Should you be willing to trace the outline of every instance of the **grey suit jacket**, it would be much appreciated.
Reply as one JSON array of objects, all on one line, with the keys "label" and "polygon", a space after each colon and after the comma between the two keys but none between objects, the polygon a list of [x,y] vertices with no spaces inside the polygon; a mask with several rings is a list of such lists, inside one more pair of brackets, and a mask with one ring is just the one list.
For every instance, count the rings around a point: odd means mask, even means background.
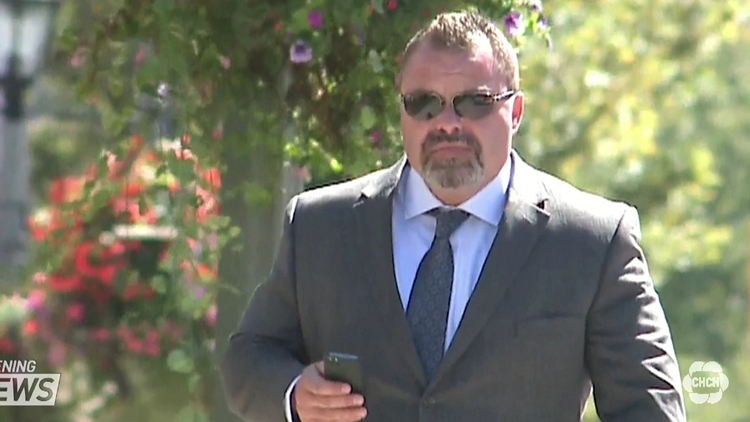
[{"label": "grey suit jacket", "polygon": [[254,292],[220,367],[230,409],[247,421],[284,422],[283,399],[286,388],[306,365],[322,359],[329,350],[360,355],[366,376],[365,397],[369,422],[461,421],[482,422],[579,422],[592,389],[600,418],[605,422],[681,422],[686,420],[679,370],[669,328],[639,243],[640,231],[638,214],[632,207],[583,192],[524,163],[515,152],[516,168],[501,226],[454,339],[433,381],[426,383],[395,284],[391,234],[392,193],[405,160],[361,178],[299,194],[288,204],[280,249],[270,277]]}]

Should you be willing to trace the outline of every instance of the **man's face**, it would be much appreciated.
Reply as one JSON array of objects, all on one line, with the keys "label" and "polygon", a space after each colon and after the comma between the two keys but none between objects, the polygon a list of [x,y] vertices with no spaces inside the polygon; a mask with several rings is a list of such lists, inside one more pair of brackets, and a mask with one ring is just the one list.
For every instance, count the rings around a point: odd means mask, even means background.
[{"label": "man's face", "polygon": [[[520,123],[523,110],[523,99],[521,94],[503,96],[494,102],[491,97],[509,92],[506,83],[507,78],[497,70],[489,41],[483,38],[478,40],[473,51],[458,53],[437,50],[426,44],[420,46],[408,60],[402,73],[400,92],[407,97],[411,110],[401,106],[401,128],[406,154],[412,167],[421,175],[436,194],[442,193],[449,196],[459,194],[465,201],[465,194],[472,195],[495,177],[508,159],[512,137]],[[440,109],[431,95],[443,99],[444,108]],[[450,102],[459,95],[457,103],[458,113]]]}]

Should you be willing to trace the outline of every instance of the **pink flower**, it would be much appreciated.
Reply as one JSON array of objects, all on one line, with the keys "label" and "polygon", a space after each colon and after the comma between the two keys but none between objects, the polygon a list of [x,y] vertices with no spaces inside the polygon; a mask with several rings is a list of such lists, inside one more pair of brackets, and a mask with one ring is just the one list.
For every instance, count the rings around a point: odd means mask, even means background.
[{"label": "pink flower", "polygon": [[153,329],[146,334],[146,341],[149,343],[156,343],[158,344],[160,338],[160,334],[157,330]]},{"label": "pink flower", "polygon": [[191,290],[197,300],[201,300],[205,295],[206,291],[205,287],[199,285],[191,286]]},{"label": "pink flower", "polygon": [[93,330],[90,335],[92,339],[96,340],[97,341],[105,341],[109,339],[110,337],[110,332],[108,329],[104,328],[100,328]]},{"label": "pink flower", "polygon": [[323,17],[322,13],[318,10],[314,10],[309,13],[308,17],[308,21],[310,25],[313,29],[317,29],[323,26]]},{"label": "pink flower", "polygon": [[136,67],[140,66],[145,60],[147,55],[147,51],[145,47],[140,47],[136,53],[134,57],[134,63]]},{"label": "pink flower", "polygon": [[217,250],[218,246],[218,237],[217,233],[211,233],[206,236],[206,240],[209,248],[212,251]]},{"label": "pink flower", "polygon": [[128,350],[134,353],[140,353],[144,351],[145,345],[143,341],[139,339],[135,338],[130,338],[125,341],[125,344]]},{"label": "pink flower", "polygon": [[42,272],[38,272],[33,275],[33,282],[36,284],[43,284],[46,282],[47,278],[47,274]]},{"label": "pink flower", "polygon": [[82,66],[86,59],[86,54],[88,53],[88,49],[85,47],[80,47],[75,50],[69,61],[69,65],[76,70]]},{"label": "pink flower", "polygon": [[146,335],[145,339],[145,343],[143,349],[146,354],[154,357],[160,355],[160,334],[156,329],[151,329]]},{"label": "pink flower", "polygon": [[131,329],[125,326],[119,326],[117,330],[117,337],[124,341],[127,341],[133,338],[133,333]]},{"label": "pink flower", "polygon": [[304,182],[309,182],[311,179],[311,175],[309,170],[307,167],[303,166],[304,167],[297,167],[295,170],[296,174],[299,178],[301,180]]},{"label": "pink flower", "polygon": [[66,346],[62,343],[57,341],[53,343],[48,352],[47,358],[50,365],[54,366],[58,366],[62,364],[65,360],[67,354],[67,350]]},{"label": "pink flower", "polygon": [[211,327],[214,327],[216,323],[217,315],[217,308],[215,304],[212,304],[208,309],[205,316],[206,323]]},{"label": "pink flower", "polygon": [[155,357],[157,357],[160,353],[160,346],[157,344],[147,344],[144,349],[145,353],[150,356]]},{"label": "pink flower", "polygon": [[71,320],[75,322],[80,322],[83,318],[85,309],[82,303],[76,302],[69,305],[66,310],[66,316]]},{"label": "pink flower", "polygon": [[182,328],[173,323],[169,322],[165,325],[165,330],[166,332],[172,340],[178,340],[182,335]]},{"label": "pink flower", "polygon": [[34,312],[39,311],[44,309],[45,301],[45,292],[42,290],[34,290],[30,292],[26,302],[26,306],[29,311]]},{"label": "pink flower", "polygon": [[228,70],[231,66],[231,59],[225,56],[221,56],[220,59],[220,63],[223,69]]}]

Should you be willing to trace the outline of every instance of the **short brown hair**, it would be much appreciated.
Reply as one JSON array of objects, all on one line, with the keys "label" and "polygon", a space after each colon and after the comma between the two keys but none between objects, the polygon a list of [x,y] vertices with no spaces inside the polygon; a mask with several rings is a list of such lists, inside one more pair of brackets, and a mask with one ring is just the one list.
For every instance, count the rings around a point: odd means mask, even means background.
[{"label": "short brown hair", "polygon": [[497,67],[506,77],[507,88],[511,90],[520,90],[520,80],[518,60],[515,50],[503,33],[491,20],[474,11],[461,11],[440,14],[417,32],[408,42],[402,54],[397,82],[400,86],[401,74],[410,56],[426,41],[430,47],[440,50],[455,52],[467,51],[474,47],[477,36],[487,38],[490,42]]}]

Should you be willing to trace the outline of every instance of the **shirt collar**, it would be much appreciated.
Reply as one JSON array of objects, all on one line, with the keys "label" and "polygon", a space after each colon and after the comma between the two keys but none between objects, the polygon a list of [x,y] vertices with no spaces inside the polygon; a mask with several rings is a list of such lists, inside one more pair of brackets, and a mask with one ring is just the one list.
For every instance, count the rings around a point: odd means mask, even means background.
[{"label": "shirt collar", "polygon": [[[511,180],[513,163],[511,158],[492,181],[475,195],[465,202],[456,207],[494,226],[498,226],[504,210],[506,199],[506,194]],[[407,220],[414,218],[435,208],[446,207],[439,199],[434,196],[421,176],[407,165],[404,169],[398,189],[398,193],[403,204],[404,215]]]}]

